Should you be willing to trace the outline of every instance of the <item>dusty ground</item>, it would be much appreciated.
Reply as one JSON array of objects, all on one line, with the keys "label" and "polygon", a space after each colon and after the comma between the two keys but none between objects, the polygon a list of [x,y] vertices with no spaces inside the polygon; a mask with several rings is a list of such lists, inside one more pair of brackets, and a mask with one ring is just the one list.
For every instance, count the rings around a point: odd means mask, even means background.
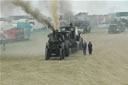
[{"label": "dusty ground", "polygon": [[[83,36],[86,41],[92,41],[94,49],[93,51],[93,55],[89,56],[90,55],[83,56],[81,51],[68,57],[64,60],[63,61],[55,60],[51,60],[45,61],[44,58],[43,54],[44,50],[43,51],[44,45],[45,41],[47,40],[46,35],[42,36],[43,33],[37,35],[30,41],[23,42],[11,44],[7,46],[7,51],[0,54],[0,68],[1,66],[0,73],[0,79],[1,77],[0,84],[3,85],[128,85],[128,31],[125,32],[120,34],[107,34],[107,30],[92,30],[92,33],[84,35]],[[42,38],[38,37],[40,36],[44,37]]]}]

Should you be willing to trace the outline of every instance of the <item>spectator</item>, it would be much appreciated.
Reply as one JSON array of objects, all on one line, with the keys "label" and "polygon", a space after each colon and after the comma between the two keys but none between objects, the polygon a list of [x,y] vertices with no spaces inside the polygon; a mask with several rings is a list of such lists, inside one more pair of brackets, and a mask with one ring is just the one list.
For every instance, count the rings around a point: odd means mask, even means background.
[{"label": "spectator", "polygon": [[88,45],[88,50],[90,56],[92,53],[92,45],[91,40]]},{"label": "spectator", "polygon": [[2,51],[5,51],[6,49],[6,42],[7,36],[3,33],[1,34],[2,40],[2,45],[3,43],[2,47]]},{"label": "spectator", "polygon": [[83,55],[86,55],[86,50],[87,44],[85,40],[82,45],[83,53]]}]

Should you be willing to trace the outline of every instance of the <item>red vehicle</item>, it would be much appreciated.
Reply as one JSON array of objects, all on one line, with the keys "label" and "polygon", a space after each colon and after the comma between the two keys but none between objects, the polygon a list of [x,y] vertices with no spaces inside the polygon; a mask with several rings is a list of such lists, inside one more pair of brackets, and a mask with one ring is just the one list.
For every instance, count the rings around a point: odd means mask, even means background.
[{"label": "red vehicle", "polygon": [[5,30],[4,32],[8,37],[9,39],[16,40],[24,40],[24,30],[22,29],[17,28],[13,29]]}]

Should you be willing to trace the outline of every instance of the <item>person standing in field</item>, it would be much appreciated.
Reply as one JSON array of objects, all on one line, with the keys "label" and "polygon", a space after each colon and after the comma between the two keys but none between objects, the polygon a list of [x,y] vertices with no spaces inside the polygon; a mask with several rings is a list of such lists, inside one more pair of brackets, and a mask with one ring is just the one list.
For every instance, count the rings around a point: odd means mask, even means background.
[{"label": "person standing in field", "polygon": [[90,56],[92,53],[92,45],[91,40],[88,44],[88,50]]},{"label": "person standing in field", "polygon": [[3,33],[1,33],[2,43],[2,51],[5,51],[6,49],[6,42],[7,36]]},{"label": "person standing in field", "polygon": [[86,55],[86,52],[87,44],[85,40],[82,45],[83,53],[83,55]]}]

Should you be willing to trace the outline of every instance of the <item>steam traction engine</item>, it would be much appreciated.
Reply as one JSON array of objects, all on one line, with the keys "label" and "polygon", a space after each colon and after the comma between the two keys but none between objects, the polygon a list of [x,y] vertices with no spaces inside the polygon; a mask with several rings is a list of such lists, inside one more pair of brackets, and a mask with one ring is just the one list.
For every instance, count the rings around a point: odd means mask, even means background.
[{"label": "steam traction engine", "polygon": [[45,59],[47,60],[51,57],[59,57],[60,60],[64,59],[65,56],[69,56],[71,54],[69,53],[74,53],[80,50],[82,46],[82,41],[83,43],[81,36],[80,38],[80,33],[79,33],[77,28],[72,26],[70,23],[70,26],[68,26],[60,27],[60,32],[53,30],[53,33],[52,33],[48,35],[49,39],[46,45],[45,52]]},{"label": "steam traction engine", "polygon": [[61,61],[63,58],[64,60],[65,54],[65,42],[64,37],[60,32],[52,31],[54,32],[48,35],[49,39],[47,45],[46,43],[45,54],[45,59],[47,60],[51,57],[59,57]]},{"label": "steam traction engine", "polygon": [[59,28],[61,29],[61,32],[69,32],[70,36],[69,43],[70,41],[70,46],[72,53],[76,52],[81,49],[82,43],[83,42],[81,37],[80,36],[80,32],[77,31],[79,30],[75,27],[71,26],[65,26],[67,27],[63,27]]}]

